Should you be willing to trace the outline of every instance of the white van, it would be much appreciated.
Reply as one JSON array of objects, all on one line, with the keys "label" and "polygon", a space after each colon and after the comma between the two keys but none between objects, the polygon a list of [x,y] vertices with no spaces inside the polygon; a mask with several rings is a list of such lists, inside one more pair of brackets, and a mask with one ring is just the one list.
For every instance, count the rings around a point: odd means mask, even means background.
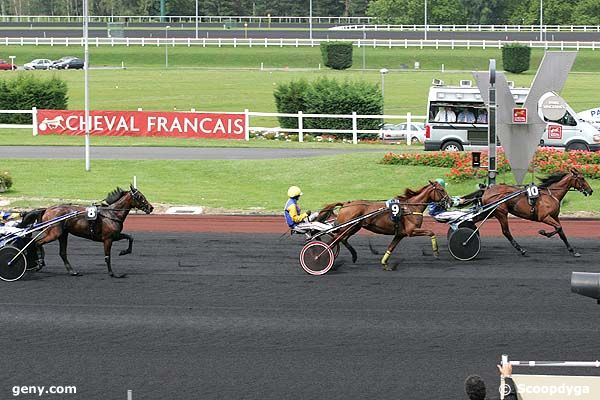
[{"label": "white van", "polygon": [[[458,151],[480,149],[488,144],[487,110],[478,88],[472,86],[471,81],[461,81],[461,86],[445,86],[442,81],[435,79],[429,92],[427,109],[428,121],[426,126],[424,147],[426,151]],[[581,120],[572,109],[567,106],[567,111],[561,119],[554,121],[547,121],[548,125],[540,141],[541,146],[564,148],[568,150],[587,150],[596,151],[600,150],[600,132],[588,122]],[[523,104],[529,92],[529,88],[516,88],[509,82],[513,96],[518,106]]]}]

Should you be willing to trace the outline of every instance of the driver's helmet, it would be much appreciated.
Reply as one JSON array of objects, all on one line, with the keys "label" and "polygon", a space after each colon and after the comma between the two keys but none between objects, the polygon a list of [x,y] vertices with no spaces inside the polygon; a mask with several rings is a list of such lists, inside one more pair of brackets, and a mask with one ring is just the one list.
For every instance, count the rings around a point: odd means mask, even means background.
[{"label": "driver's helmet", "polygon": [[444,179],[440,178],[437,178],[435,181],[441,185],[441,186],[445,188],[447,185]]},{"label": "driver's helmet", "polygon": [[288,189],[287,193],[288,197],[292,198],[295,197],[300,196],[303,194],[300,188],[296,186],[292,186]]}]

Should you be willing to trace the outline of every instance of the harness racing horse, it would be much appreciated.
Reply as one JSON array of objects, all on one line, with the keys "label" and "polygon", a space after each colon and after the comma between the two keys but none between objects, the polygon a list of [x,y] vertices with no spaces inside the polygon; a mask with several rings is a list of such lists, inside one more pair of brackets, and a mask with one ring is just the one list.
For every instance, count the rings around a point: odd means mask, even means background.
[{"label": "harness racing horse", "polygon": [[[390,271],[396,268],[388,266],[388,261],[395,248],[404,237],[425,236],[431,237],[432,247],[435,257],[439,255],[437,240],[433,231],[421,228],[423,221],[423,213],[428,204],[432,202],[448,202],[449,197],[444,188],[437,182],[431,182],[417,191],[406,189],[404,195],[394,197],[399,203],[401,210],[398,222],[394,222],[389,212],[382,212],[361,221],[356,224],[351,224],[346,228],[335,233],[333,240],[337,239],[345,245],[352,254],[353,263],[357,257],[356,252],[347,240],[363,228],[375,233],[394,236],[381,261],[383,269]],[[378,201],[354,200],[356,201],[333,203],[325,206],[318,215],[317,220],[323,222],[333,214],[335,209],[339,209],[335,223],[339,225],[386,207],[386,203]]]},{"label": "harness racing horse", "polygon": [[105,259],[109,275],[116,278],[123,278],[127,274],[115,275],[112,270],[111,263],[111,254],[112,242],[128,239],[128,248],[119,253],[120,257],[132,252],[133,239],[130,235],[122,233],[123,224],[131,209],[136,208],[149,214],[153,211],[153,207],[146,199],[142,192],[130,185],[130,191],[125,191],[118,187],[107,196],[103,203],[107,205],[97,207],[96,218],[92,220],[88,220],[85,207],[70,205],[60,205],[34,210],[24,215],[22,224],[29,224],[35,222],[43,222],[76,211],[80,214],[52,226],[35,240],[36,245],[40,246],[58,239],[60,247],[60,255],[68,272],[73,276],[80,276],[70,264],[67,258],[67,240],[69,234],[99,242],[103,242]]},{"label": "harness racing horse", "polygon": [[[514,239],[509,229],[508,218],[509,213],[524,219],[544,223],[553,227],[555,231],[549,232],[540,229],[540,234],[549,238],[558,234],[571,254],[576,257],[581,257],[569,243],[560,223],[559,217],[561,201],[572,187],[587,196],[592,195],[593,190],[580,172],[573,167],[568,173],[555,173],[544,179],[538,187],[539,191],[539,197],[533,206],[529,204],[527,192],[503,203],[493,211],[493,216],[499,221],[504,235],[509,241],[523,256],[527,252]],[[482,200],[483,205],[489,204],[522,189],[521,187],[501,184],[488,187],[483,193]]]}]

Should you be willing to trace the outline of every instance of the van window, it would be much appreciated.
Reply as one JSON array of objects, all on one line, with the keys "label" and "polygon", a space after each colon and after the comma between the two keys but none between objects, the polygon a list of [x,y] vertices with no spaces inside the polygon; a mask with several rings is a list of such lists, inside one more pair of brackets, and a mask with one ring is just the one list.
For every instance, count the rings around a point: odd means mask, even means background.
[{"label": "van window", "polygon": [[564,115],[560,119],[556,120],[549,120],[545,118],[543,119],[547,122],[552,122],[557,123],[564,126],[577,126],[577,122],[575,118],[567,111],[566,111]]}]

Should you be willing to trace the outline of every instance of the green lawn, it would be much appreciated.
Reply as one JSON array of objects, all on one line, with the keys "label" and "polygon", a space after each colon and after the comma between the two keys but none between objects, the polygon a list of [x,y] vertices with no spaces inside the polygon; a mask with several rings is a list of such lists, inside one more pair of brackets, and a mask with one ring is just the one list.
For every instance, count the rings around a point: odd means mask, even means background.
[{"label": "green lawn", "polygon": [[[279,212],[286,200],[285,192],[291,184],[300,186],[305,194],[302,199],[304,209],[318,209],[328,202],[355,199],[387,199],[401,192],[407,187],[418,188],[431,179],[442,176],[446,169],[437,168],[381,165],[379,161],[383,153],[356,153],[334,156],[277,160],[195,161],[93,161],[91,173],[85,172],[83,162],[75,160],[61,161],[4,159],[0,164],[0,169],[9,169],[14,176],[15,183],[12,190],[2,196],[15,201],[14,206],[26,206],[54,203],[61,199],[65,201],[81,201],[85,204],[102,198],[117,185],[125,187],[137,176],[138,185],[150,202],[166,204],[200,205],[212,208],[261,212]],[[564,211],[593,210],[600,208],[600,197],[584,198],[580,193],[569,193],[564,204]],[[449,184],[448,191],[453,195],[465,194],[474,191],[475,182]],[[597,191],[600,187],[600,181],[591,181],[593,188]],[[510,177],[500,176],[499,183]]]}]

